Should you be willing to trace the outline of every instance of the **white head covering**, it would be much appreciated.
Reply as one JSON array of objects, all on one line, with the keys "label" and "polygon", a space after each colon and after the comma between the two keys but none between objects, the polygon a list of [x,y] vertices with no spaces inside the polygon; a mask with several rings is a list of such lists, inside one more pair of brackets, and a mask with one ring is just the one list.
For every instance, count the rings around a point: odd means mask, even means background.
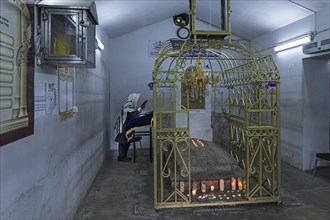
[{"label": "white head covering", "polygon": [[119,129],[115,129],[115,137],[120,133],[122,133],[122,127],[125,122],[127,118],[127,113],[129,112],[133,112],[137,110],[137,105],[140,95],[140,93],[131,93],[128,97],[127,101],[123,104],[121,113],[120,113],[118,117],[120,119],[116,122],[118,122],[118,124],[116,124],[116,128],[118,128]]},{"label": "white head covering", "polygon": [[126,118],[127,112],[133,112],[137,109],[137,105],[140,95],[140,93],[131,93],[128,98],[128,99],[124,104],[122,107],[123,112],[124,116],[123,118],[124,118],[123,122],[125,122]]},{"label": "white head covering", "polygon": [[128,99],[124,106],[124,108],[126,104],[131,103],[132,103],[136,111],[138,101],[140,96],[140,93],[131,93],[128,97]]},{"label": "white head covering", "polygon": [[127,101],[125,103],[122,107],[122,125],[124,124],[127,118],[127,113],[129,112],[133,112],[137,110],[137,105],[140,95],[140,93],[131,93],[128,97]]}]

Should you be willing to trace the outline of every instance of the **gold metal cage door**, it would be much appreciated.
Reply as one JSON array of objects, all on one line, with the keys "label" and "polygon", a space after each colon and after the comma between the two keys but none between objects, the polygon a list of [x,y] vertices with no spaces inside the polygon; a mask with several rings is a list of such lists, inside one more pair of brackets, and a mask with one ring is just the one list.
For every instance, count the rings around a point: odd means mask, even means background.
[{"label": "gold metal cage door", "polygon": [[[153,74],[153,91],[154,115],[153,119],[154,197],[154,209],[181,207],[227,205],[270,202],[280,202],[280,114],[279,110],[280,102],[280,77],[278,69],[271,55],[264,55],[254,51],[240,41],[210,40],[203,40],[195,42],[172,39],[167,41],[162,45],[154,65]],[[238,200],[221,200],[219,196],[212,200],[206,202],[194,199],[192,192],[195,180],[191,178],[191,153],[190,120],[189,116],[192,97],[200,99],[206,96],[212,96],[212,115],[226,121],[228,139],[221,143],[222,147],[229,153],[244,171],[245,187],[243,191],[244,199]]]}]

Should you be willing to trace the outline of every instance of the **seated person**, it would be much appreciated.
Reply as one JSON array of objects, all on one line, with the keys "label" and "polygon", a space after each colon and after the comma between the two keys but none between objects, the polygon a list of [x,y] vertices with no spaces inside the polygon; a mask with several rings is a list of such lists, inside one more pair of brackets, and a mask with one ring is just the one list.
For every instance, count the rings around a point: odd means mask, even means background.
[{"label": "seated person", "polygon": [[132,159],[127,157],[127,154],[130,144],[126,137],[126,131],[130,128],[129,124],[137,118],[138,118],[139,114],[145,107],[147,100],[144,101],[138,109],[137,105],[140,95],[139,93],[133,93],[129,95],[128,99],[124,104],[121,111],[119,124],[116,126],[119,126],[119,131],[117,135],[116,133],[115,140],[115,141],[119,143],[118,149],[119,153],[117,160],[123,162],[127,162],[131,160]]}]

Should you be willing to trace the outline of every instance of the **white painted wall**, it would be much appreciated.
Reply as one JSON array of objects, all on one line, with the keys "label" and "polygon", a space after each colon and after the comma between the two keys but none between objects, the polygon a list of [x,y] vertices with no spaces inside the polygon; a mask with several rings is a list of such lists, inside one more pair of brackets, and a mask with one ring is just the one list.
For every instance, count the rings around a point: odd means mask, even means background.
[{"label": "white painted wall", "polygon": [[[330,60],[330,56],[324,56],[323,59],[308,58],[303,60],[304,73],[303,78],[303,106],[304,104],[303,118],[303,169],[311,169],[314,165],[315,154],[329,152],[329,123],[328,121],[330,105],[329,86],[328,75],[330,70],[328,68],[328,60]],[[317,164],[321,166],[321,163]]]},{"label": "white painted wall", "polygon": [[[329,9],[324,9],[316,14],[305,18],[280,29],[264,35],[256,40],[269,47],[278,65],[281,76],[281,135],[282,159],[292,165],[300,169],[305,170],[311,169],[314,159],[313,152],[320,150],[317,146],[325,145],[324,140],[330,137],[323,132],[317,132],[317,137],[313,136],[314,144],[309,143],[305,137],[308,134],[305,121],[314,121],[310,118],[314,115],[306,114],[306,108],[310,105],[306,103],[305,96],[307,87],[305,83],[304,72],[303,59],[320,55],[329,54],[329,52],[325,52],[320,54],[310,55],[302,54],[302,46],[275,53],[273,52],[273,48],[276,44],[293,38],[315,30],[319,32],[315,39],[328,38],[330,34],[329,27]],[[320,101],[317,108],[323,108],[327,109],[329,104],[329,100]],[[314,68],[315,75],[322,75],[324,68]],[[328,116],[324,119],[328,124]],[[328,149],[327,144],[324,150]]]},{"label": "white painted wall", "polygon": [[[104,160],[107,150],[109,129],[108,125],[109,117],[109,43],[108,38],[98,26],[97,34],[107,48],[102,52],[97,49],[96,58],[96,69],[76,69],[75,86],[75,103],[79,111],[74,117],[65,121],[60,121],[57,107],[46,114],[41,113],[35,114],[35,127],[33,135],[4,146],[0,148],[0,190],[1,194],[0,209],[0,219],[69,219],[73,217],[81,201],[84,197]],[[53,82],[57,85],[56,71],[54,67],[44,65],[35,67],[35,95],[41,95],[45,94],[44,86],[46,82]]]}]

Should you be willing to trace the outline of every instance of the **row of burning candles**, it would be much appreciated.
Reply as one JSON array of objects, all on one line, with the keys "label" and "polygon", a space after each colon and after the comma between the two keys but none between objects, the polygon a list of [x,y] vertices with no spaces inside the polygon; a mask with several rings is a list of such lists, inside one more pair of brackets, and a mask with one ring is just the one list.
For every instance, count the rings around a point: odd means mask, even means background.
[{"label": "row of burning candles", "polygon": [[[208,184],[206,183],[209,183],[209,187],[210,191],[214,191],[215,189],[215,185],[216,185],[220,186],[218,187],[219,191],[224,191],[225,189],[238,190],[245,190],[246,188],[246,180],[244,180],[241,178],[233,178],[229,179],[219,179],[219,184],[213,184],[216,182],[212,181],[201,181],[201,185],[200,188],[202,193],[205,193],[207,189]],[[193,182],[192,185],[192,195],[196,195],[196,194],[198,190],[198,184],[197,182]],[[180,181],[180,191],[183,193],[185,190],[185,183],[184,181]]]},{"label": "row of burning candles", "polygon": [[192,139],[191,141],[194,146],[197,147],[204,147],[205,145],[201,140],[197,139],[196,140]]}]

